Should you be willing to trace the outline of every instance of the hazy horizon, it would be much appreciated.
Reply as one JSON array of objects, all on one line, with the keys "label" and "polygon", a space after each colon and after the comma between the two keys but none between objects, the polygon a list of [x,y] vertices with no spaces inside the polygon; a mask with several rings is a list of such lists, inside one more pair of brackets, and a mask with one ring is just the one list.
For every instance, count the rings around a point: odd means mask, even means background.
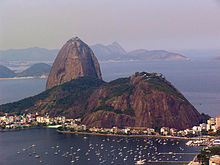
[{"label": "hazy horizon", "polygon": [[31,47],[40,47],[50,49],[58,49],[70,38],[74,36],[78,36],[89,45],[93,45],[99,43],[107,45],[115,41],[119,42],[127,51],[142,48],[151,50],[158,49],[174,50],[193,49],[216,49],[220,48],[220,0],[196,0],[192,1],[188,0],[184,1],[169,0],[165,1],[161,0],[138,1],[130,0],[125,1],[121,0],[117,1],[103,0],[84,1],[76,0],[68,0],[64,1],[58,0],[0,0],[0,50],[13,49],[21,49]]}]

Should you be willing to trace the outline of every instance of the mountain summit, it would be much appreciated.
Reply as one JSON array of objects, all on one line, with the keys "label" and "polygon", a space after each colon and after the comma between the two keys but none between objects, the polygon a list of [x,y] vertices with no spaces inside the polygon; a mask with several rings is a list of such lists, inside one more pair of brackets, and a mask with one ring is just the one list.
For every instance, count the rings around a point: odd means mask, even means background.
[{"label": "mountain summit", "polygon": [[66,42],[59,52],[54,62],[49,75],[47,82],[46,89],[49,89],[53,87],[64,83],[77,78],[87,76],[102,79],[101,74],[100,67],[98,62],[93,52],[89,47],[89,46],[82,41],[77,37],[73,38],[72,38]]},{"label": "mountain summit", "polygon": [[133,127],[140,127],[157,128],[166,127],[180,129],[192,128],[194,125],[198,125],[201,119],[201,116],[198,112],[182,94],[168,81],[167,81],[163,75],[158,73],[137,72],[130,77],[117,79],[110,82],[105,82],[97,78],[89,77],[81,77],[70,81],[61,85],[45,91],[35,96],[24,99],[17,102],[0,105],[0,112],[9,113],[20,113],[18,114],[28,113],[49,114],[49,116],[64,116],[68,118],[82,118],[82,123],[86,125],[89,128],[93,127],[102,128],[112,128],[114,125],[120,128]]}]

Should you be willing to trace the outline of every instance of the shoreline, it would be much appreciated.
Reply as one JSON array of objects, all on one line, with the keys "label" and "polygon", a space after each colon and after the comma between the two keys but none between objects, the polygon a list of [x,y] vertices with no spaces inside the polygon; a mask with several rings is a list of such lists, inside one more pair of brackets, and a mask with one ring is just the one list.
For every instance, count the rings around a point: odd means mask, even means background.
[{"label": "shoreline", "polygon": [[23,128],[9,129],[0,129],[0,132],[9,132],[20,131],[25,130],[36,129],[45,128],[43,127],[29,127],[27,128]]},{"label": "shoreline", "polygon": [[127,135],[111,134],[106,134],[91,132],[93,133],[85,132],[79,132],[65,131],[55,130],[59,133],[66,134],[76,134],[85,135],[100,136],[105,136],[120,137],[140,137],[145,138],[143,137],[152,138],[167,138],[174,139],[189,140],[195,139],[195,138],[179,137],[174,136],[170,136],[154,135]]}]

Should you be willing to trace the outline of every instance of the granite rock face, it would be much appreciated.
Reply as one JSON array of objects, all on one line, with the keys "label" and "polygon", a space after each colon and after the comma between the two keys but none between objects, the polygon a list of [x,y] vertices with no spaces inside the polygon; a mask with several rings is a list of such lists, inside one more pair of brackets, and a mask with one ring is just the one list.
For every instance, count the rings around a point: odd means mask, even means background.
[{"label": "granite rock face", "polygon": [[66,42],[66,44],[62,47],[57,56],[54,62],[49,75],[47,82],[46,89],[49,89],[55,86],[60,85],[73,79],[76,79],[80,77],[88,76],[96,78],[102,79],[101,74],[100,67],[98,62],[93,52],[89,47],[89,46],[82,41],[77,37],[75,37]]},{"label": "granite rock face", "polygon": [[37,113],[42,115],[47,114],[51,116],[65,116],[68,118],[82,118],[82,123],[88,127],[111,128],[114,126],[121,128],[128,127],[141,127],[156,128],[167,127],[181,129],[191,128],[196,125],[198,125],[201,120],[201,116],[199,113],[181,93],[162,75],[157,73],[138,72],[130,77],[124,78],[120,78],[110,82],[105,82],[97,78],[89,77],[81,77],[70,81],[61,85],[45,91],[38,95],[21,100],[20,101],[3,105],[0,105],[0,112],[8,113],[12,112],[21,113]]},{"label": "granite rock face", "polygon": [[126,79],[119,79],[112,82],[107,86],[103,86],[94,91],[90,97],[88,101],[87,112],[84,117],[83,122],[89,127],[100,127],[110,128],[114,126],[121,127],[144,127],[153,128],[157,127],[160,128],[164,126],[172,128],[183,129],[190,128],[195,125],[198,125],[201,118],[200,114],[198,112],[182,94],[168,81],[163,77],[158,74],[138,73]]}]

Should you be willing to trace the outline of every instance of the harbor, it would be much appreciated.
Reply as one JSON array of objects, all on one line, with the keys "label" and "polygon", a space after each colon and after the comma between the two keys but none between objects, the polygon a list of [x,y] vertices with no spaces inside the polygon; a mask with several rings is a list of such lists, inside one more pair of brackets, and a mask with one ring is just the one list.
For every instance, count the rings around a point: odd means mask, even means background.
[{"label": "harbor", "polygon": [[[67,134],[57,134],[56,129],[43,128],[41,129],[25,130],[26,131],[7,132],[1,133],[1,142],[2,149],[0,152],[2,159],[0,160],[0,164],[8,164],[6,165],[21,164],[26,165],[30,164],[34,165],[43,164],[49,164],[58,165],[63,163],[66,164],[136,164],[140,163],[149,164],[162,164],[166,162],[178,165],[178,161],[189,162],[195,157],[194,153],[198,153],[202,148],[201,146],[187,146],[185,140],[148,137],[127,137],[127,138],[115,136],[99,136]],[[23,142],[18,144],[14,145],[13,141],[17,135],[16,141]],[[7,153],[11,155],[3,156]],[[12,143],[8,143],[9,140]]]}]

